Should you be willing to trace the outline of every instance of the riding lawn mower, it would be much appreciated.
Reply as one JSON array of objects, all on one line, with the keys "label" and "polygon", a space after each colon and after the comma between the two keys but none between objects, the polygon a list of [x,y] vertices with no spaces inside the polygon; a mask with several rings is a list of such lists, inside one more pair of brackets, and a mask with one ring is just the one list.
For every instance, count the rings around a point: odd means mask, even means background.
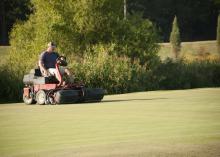
[{"label": "riding lawn mower", "polygon": [[71,103],[92,102],[98,102],[102,100],[104,96],[104,90],[101,88],[86,88],[84,84],[82,83],[77,83],[65,82],[61,73],[59,69],[60,66],[67,66],[66,58],[63,56],[61,56],[57,58],[55,66],[56,69],[58,74],[58,79],[54,76],[43,77],[39,68],[35,69],[32,69],[29,74],[25,75],[23,79],[23,84],[24,82],[25,86],[23,90],[23,100],[25,104],[34,104],[36,103],[41,105],[48,104],[62,104]]}]

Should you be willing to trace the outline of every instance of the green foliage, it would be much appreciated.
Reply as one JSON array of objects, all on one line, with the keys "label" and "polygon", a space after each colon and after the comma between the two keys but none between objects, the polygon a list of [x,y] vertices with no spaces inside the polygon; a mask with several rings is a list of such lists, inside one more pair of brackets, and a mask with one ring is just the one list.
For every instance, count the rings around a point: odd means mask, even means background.
[{"label": "green foliage", "polygon": [[159,79],[159,89],[187,89],[192,88],[209,87],[213,87],[220,86],[220,79],[219,81],[220,75],[220,65],[219,61],[202,61],[186,62],[183,60],[174,61],[171,59],[167,59],[164,63],[160,64],[156,70],[154,75],[156,75]]},{"label": "green foliage", "polygon": [[123,93],[135,91],[141,91],[146,90],[146,86],[147,76],[146,66],[141,66],[137,60],[132,63],[128,57],[124,56],[118,57],[115,53],[115,46],[114,44],[102,46],[104,45],[100,44],[89,49],[85,55],[83,60],[79,62],[71,62],[70,66],[73,72],[77,78],[77,80],[83,80],[88,87],[101,87],[107,90],[107,93],[111,94],[118,93]]},{"label": "green foliage", "polygon": [[[194,0],[192,1],[188,0],[184,1],[170,0],[127,0],[128,13],[131,13],[132,11],[143,12],[144,18],[149,18],[153,20],[161,30],[161,34],[163,41],[168,41],[170,34],[170,26],[173,20],[174,13],[179,17],[179,25],[181,29],[181,39],[184,41],[194,41],[211,39],[215,39],[215,33],[213,29],[216,25],[216,19],[220,5],[220,0]],[[101,15],[106,15],[109,9],[115,8],[114,10],[118,16],[118,12],[122,16],[123,9],[120,3],[124,0],[117,1],[119,0],[105,1],[98,0],[90,1],[74,0],[56,1],[52,0],[51,5],[58,10],[67,17],[76,16],[74,12],[76,13],[78,18],[80,18],[76,24],[79,24],[81,29],[88,29],[85,26],[87,22],[81,19],[87,17],[88,23],[95,20],[90,16],[94,9],[98,8],[100,10],[103,8]],[[34,11],[31,7],[30,1],[35,2],[37,0],[1,0],[0,4],[1,8],[0,17],[5,17],[5,21],[1,21],[0,30],[0,37],[8,42],[7,35],[9,31],[10,33],[12,27],[17,20],[23,20],[27,19],[28,15]],[[70,4],[72,3],[77,3],[73,8]],[[93,5],[98,7],[91,7],[91,3],[95,2]],[[43,3],[43,1],[39,1],[36,3]],[[100,4],[104,7],[100,7],[99,8]],[[93,24],[98,24],[97,21]],[[73,11],[77,9],[80,11]],[[41,7],[45,8],[42,4]],[[63,7],[59,7],[60,4]],[[59,24],[62,26],[62,23]]]},{"label": "green foliage", "polygon": [[125,55],[132,59],[132,61],[136,60],[136,59],[140,60],[140,65],[145,65],[143,64],[150,66],[155,63],[158,59],[157,57],[157,53],[159,49],[159,47],[156,42],[158,42],[158,38],[157,31],[152,23],[148,20],[143,20],[141,14],[132,14],[134,15],[128,17],[128,20],[125,20],[118,24],[119,27],[118,27],[114,33],[113,39],[117,45],[118,55]]},{"label": "green foliage", "polygon": [[[46,44],[50,41],[55,41],[58,46],[58,52],[63,55],[66,55],[69,60],[73,62],[77,58],[85,62],[81,68],[80,63],[76,61],[75,68],[79,77],[91,86],[101,86],[107,89],[111,93],[119,93],[132,91],[133,86],[138,89],[140,85],[132,85],[128,86],[127,80],[131,77],[136,78],[130,73],[139,73],[134,69],[148,69],[158,62],[158,55],[157,57],[158,46],[156,43],[158,37],[154,25],[148,20],[143,20],[141,15],[135,14],[129,16],[128,20],[123,20],[123,1],[111,0],[97,0],[93,1],[87,0],[53,0],[49,1],[39,0],[32,0],[34,12],[26,22],[20,22],[15,25],[10,35],[10,40],[11,48],[8,63],[8,69],[9,73],[13,73],[13,77],[18,80],[20,85],[24,74],[37,65],[38,55],[46,48]],[[89,73],[90,66],[94,67],[94,73]],[[116,59],[119,64],[114,64]],[[108,52],[104,53],[105,48]],[[101,80],[104,83],[100,84]],[[97,62],[101,64],[96,65]]]},{"label": "green foliage", "polygon": [[116,22],[120,20],[122,16],[120,10],[122,3],[115,0],[112,1],[108,0],[97,0],[93,1],[87,0],[70,0],[64,1],[58,0],[54,0],[46,2],[42,0],[34,0],[34,6],[36,11],[33,16],[36,17],[35,24],[37,35],[35,40],[41,41],[40,45],[43,45],[49,41],[47,40],[52,40],[57,43],[61,52],[65,54],[71,54],[82,55],[87,48],[94,44],[101,42],[109,42],[112,40],[109,36],[116,26]]},{"label": "green foliage", "polygon": [[[220,86],[220,63],[217,61],[202,61],[186,62],[183,60],[172,61],[174,60],[169,59],[149,69],[145,66],[141,66],[138,60],[135,60],[132,64],[128,57],[119,57],[116,55],[109,55],[115,51],[114,45],[106,45],[104,46],[100,44],[88,49],[86,54],[84,55],[84,59],[80,59],[74,58],[74,60],[70,60],[69,67],[76,77],[76,81],[82,81],[86,83],[87,87],[101,87],[105,89],[108,94],[125,93],[130,92],[151,90],[168,89],[183,89],[207,87],[215,87]],[[19,73],[12,73],[8,70],[11,67],[4,66],[4,68],[2,67],[0,71],[0,77],[2,78],[0,81],[1,89],[0,94],[0,98],[3,98],[5,100],[17,100],[21,99],[22,89],[23,86],[22,81],[22,77],[17,77]]]},{"label": "green foliage", "polygon": [[170,42],[172,46],[172,51],[174,54],[176,58],[177,59],[179,55],[181,48],[180,32],[179,29],[177,19],[177,17],[175,16],[172,27],[172,31],[170,35]]},{"label": "green foliage", "polygon": [[217,39],[216,37],[217,42],[218,52],[220,55],[220,14],[218,15],[217,26]]},{"label": "green foliage", "polygon": [[213,31],[216,27],[216,18],[214,18],[218,16],[218,10],[220,10],[220,0],[181,0],[183,1],[175,0],[127,0],[128,7],[128,11],[136,11],[143,12],[145,18],[149,18],[153,20],[161,30],[161,37],[165,43],[169,41],[169,39],[171,30],[170,26],[172,25],[174,15],[177,15],[178,19],[179,26],[181,29],[181,41],[198,41],[210,39],[215,39],[216,33]]},{"label": "green foliage", "polygon": [[104,47],[102,46],[104,45],[98,45],[93,47],[92,47],[87,54],[84,55],[84,59],[80,62],[73,62],[70,66],[78,80],[83,80],[81,81],[85,82],[88,87],[101,87],[105,89],[110,93],[122,93],[126,91],[127,85],[127,81],[129,80],[131,73],[129,60],[126,58],[119,58],[115,55],[109,55],[109,53],[112,53],[113,47],[113,45],[108,48]]},{"label": "green foliage", "polygon": [[[134,60],[139,59],[142,64],[150,63],[153,59],[157,58],[156,55],[158,50],[157,39],[157,35],[154,25],[148,20],[143,20],[140,15],[133,15],[126,21],[123,20],[123,13],[120,8],[123,8],[123,2],[104,0],[98,0],[94,1],[84,0],[79,1],[73,0],[62,1],[60,0],[47,1],[39,0],[33,0],[33,4],[35,9],[34,14],[30,16],[29,20],[24,23],[18,23],[14,28],[11,35],[12,56],[17,56],[16,62],[20,56],[27,56],[26,58],[30,57],[34,60],[38,60],[36,56],[47,46],[45,46],[48,41],[55,41],[58,45],[58,51],[66,55],[83,56],[87,49],[97,44],[107,44],[111,43],[116,44],[117,50],[118,50],[117,55],[121,56],[125,55]],[[30,67],[24,64],[31,64],[31,61],[28,59],[22,63],[28,68]]]},{"label": "green foliage", "polygon": [[[14,27],[10,36],[11,48],[7,65],[2,66],[0,73],[0,77],[5,77],[0,81],[1,89],[0,96],[6,99],[19,99],[22,92],[22,79],[24,74],[37,65],[38,56],[46,47],[48,41],[55,41],[58,45],[58,51],[67,56],[70,67],[78,80],[85,82],[88,87],[101,87],[107,90],[108,93],[121,93],[148,90],[163,89],[170,89],[187,88],[219,85],[218,77],[219,71],[219,64],[208,63],[203,66],[195,66],[191,63],[187,66],[183,62],[169,63],[160,63],[157,55],[158,47],[156,43],[158,38],[154,25],[148,20],[143,20],[142,15],[138,14],[129,15],[127,20],[123,20],[123,1],[111,0],[65,0],[67,1],[55,0],[48,1],[40,0],[33,0],[34,14],[30,16],[28,21],[21,23],[17,23]],[[210,71],[209,79],[204,71],[200,72],[202,67]],[[193,82],[184,78],[195,78]],[[178,45],[179,39],[173,39]],[[178,26],[173,31],[178,33]],[[203,82],[197,79],[201,78],[205,78]],[[179,76],[179,70],[183,70]],[[196,84],[197,80],[201,82]]]},{"label": "green foliage", "polygon": [[10,68],[4,65],[4,67],[2,66],[0,66],[0,83],[1,87],[0,94],[0,102],[8,101],[12,102],[13,101],[17,101],[21,100],[22,92],[22,86],[23,88],[22,80],[19,78],[18,78],[16,73],[11,73],[11,71],[7,70]]}]

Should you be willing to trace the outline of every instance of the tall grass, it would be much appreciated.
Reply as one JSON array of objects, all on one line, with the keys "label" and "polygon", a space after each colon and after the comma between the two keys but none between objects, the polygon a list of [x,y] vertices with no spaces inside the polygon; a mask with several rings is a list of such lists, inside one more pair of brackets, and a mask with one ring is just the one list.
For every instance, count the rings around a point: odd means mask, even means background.
[{"label": "tall grass", "polygon": [[12,72],[10,70],[8,67],[9,66],[0,66],[0,87],[1,85],[0,92],[0,102],[11,101],[9,102],[17,101],[21,100],[22,96],[22,89],[23,87],[22,78],[18,77]]},{"label": "tall grass", "polygon": [[[180,58],[184,58],[189,61],[202,60],[214,60],[220,56],[217,51],[217,43],[214,39],[213,41],[206,41],[188,42],[182,42],[181,45],[181,51],[179,56]],[[164,60],[168,58],[175,58],[174,54],[172,52],[170,43],[160,43],[160,48],[159,53],[158,53],[161,59]]]}]

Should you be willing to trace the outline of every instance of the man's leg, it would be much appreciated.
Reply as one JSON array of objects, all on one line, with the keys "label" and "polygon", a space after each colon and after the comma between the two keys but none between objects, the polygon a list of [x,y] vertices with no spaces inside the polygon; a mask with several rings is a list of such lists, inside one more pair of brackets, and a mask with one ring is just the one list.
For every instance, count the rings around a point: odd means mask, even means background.
[{"label": "man's leg", "polygon": [[71,76],[71,72],[68,70],[70,69],[64,68],[64,72],[69,76]]},{"label": "man's leg", "polygon": [[[56,68],[49,68],[48,71],[50,75],[55,76],[57,80],[61,79],[59,78],[59,74]],[[59,69],[61,77],[64,75],[65,71],[61,66]]]},{"label": "man's leg", "polygon": [[[59,67],[59,70],[62,77],[63,77],[64,74],[67,74],[69,82],[74,83],[74,77],[72,76],[70,71],[68,71],[70,70],[64,67]],[[54,68],[49,68],[48,70],[50,74],[56,77],[57,79],[58,80],[59,80],[59,76],[58,71]]]},{"label": "man's leg", "polygon": [[49,72],[47,70],[45,71],[44,69],[40,68],[40,71],[43,77],[45,77],[49,76]]},{"label": "man's leg", "polygon": [[74,77],[71,73],[69,69],[65,67],[60,67],[60,71],[62,74],[62,75],[66,74],[68,77],[68,82],[73,83],[74,83]]},{"label": "man's leg", "polygon": [[55,68],[49,68],[48,71],[51,77],[52,76],[56,76],[54,77],[58,78],[57,75],[58,77],[57,72]]}]

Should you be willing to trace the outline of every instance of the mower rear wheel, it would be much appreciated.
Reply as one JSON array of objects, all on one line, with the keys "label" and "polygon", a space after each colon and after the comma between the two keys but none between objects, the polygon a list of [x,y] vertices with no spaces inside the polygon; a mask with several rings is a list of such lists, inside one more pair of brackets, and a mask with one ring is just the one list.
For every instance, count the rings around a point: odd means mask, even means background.
[{"label": "mower rear wheel", "polygon": [[105,91],[104,93],[104,90],[101,88],[87,88],[85,89],[85,93],[84,100],[82,101],[87,102],[99,102],[103,99]]},{"label": "mower rear wheel", "polygon": [[23,100],[25,104],[30,105],[35,103],[34,99],[32,97],[28,97],[23,95]]},{"label": "mower rear wheel", "polygon": [[37,104],[42,105],[44,105],[46,101],[46,92],[43,90],[39,90],[36,94],[36,98]]}]

